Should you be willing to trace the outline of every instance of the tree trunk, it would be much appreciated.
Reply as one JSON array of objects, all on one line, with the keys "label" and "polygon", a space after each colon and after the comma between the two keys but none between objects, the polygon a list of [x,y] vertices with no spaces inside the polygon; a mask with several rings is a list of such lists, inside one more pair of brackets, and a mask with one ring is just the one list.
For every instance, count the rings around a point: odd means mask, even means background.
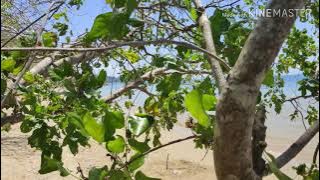
[{"label": "tree trunk", "polygon": [[[251,142],[254,117],[257,98],[261,84],[266,73],[275,59],[282,45],[294,23],[296,17],[284,16],[286,17],[261,17],[258,22],[256,27],[250,35],[235,65],[228,76],[225,86],[222,90],[217,107],[217,115],[216,117],[217,123],[214,140],[215,144],[214,149],[214,153],[216,173],[219,180],[246,180],[261,179],[253,170]],[[269,3],[266,9],[286,11],[290,9],[299,9],[303,7],[303,0],[274,0]]]}]

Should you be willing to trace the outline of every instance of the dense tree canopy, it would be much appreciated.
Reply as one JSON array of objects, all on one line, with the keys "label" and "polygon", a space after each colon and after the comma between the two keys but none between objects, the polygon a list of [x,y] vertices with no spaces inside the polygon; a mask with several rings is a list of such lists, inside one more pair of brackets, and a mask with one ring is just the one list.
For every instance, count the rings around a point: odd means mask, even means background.
[{"label": "dense tree canopy", "polygon": [[[160,148],[189,139],[194,139],[195,148],[213,149],[218,179],[258,179],[272,172],[280,179],[291,179],[278,169],[298,154],[319,130],[318,110],[319,90],[319,63],[318,59],[319,17],[319,1],[309,0],[304,1],[276,0],[255,2],[251,0],[237,1],[225,0],[221,1],[179,0],[106,0],[105,4],[111,10],[96,17],[90,29],[79,36],[72,35],[75,30],[69,27],[70,11],[75,11],[83,6],[84,0],[40,1],[13,1],[1,0],[1,129],[10,130],[10,124],[21,122],[21,133],[32,133],[28,139],[28,144],[42,152],[40,174],[60,171],[61,176],[69,176],[71,172],[63,166],[62,150],[66,145],[75,156],[78,152],[79,146],[89,146],[89,138],[93,139],[106,147],[106,152],[113,162],[112,166],[96,167],[90,170],[89,174],[83,175],[82,179],[135,179],[139,180],[152,179],[138,169],[144,164],[144,156]],[[263,156],[265,145],[265,125],[266,108],[273,108],[279,114],[284,103],[290,103],[294,108],[294,112],[288,112],[293,119],[301,119],[308,129],[289,149],[277,158],[270,154]],[[180,114],[186,114],[188,118],[187,126],[195,135],[164,144],[160,140],[162,130],[170,131],[177,122]],[[299,94],[288,97],[284,92],[284,75],[296,70],[304,75],[298,84]],[[257,17],[256,10],[271,9],[289,10],[303,8],[310,10],[299,12],[295,25],[296,16],[270,17]],[[111,86],[114,81],[109,77],[115,75],[105,69],[112,65],[120,71],[120,80],[125,86],[102,98],[100,91],[103,86]],[[314,179],[320,176],[316,159],[311,166],[302,165],[297,168],[297,173],[307,179]],[[303,108],[299,103],[299,99],[309,99],[314,102]],[[136,96],[143,92],[146,96],[142,103],[137,103]],[[22,11],[21,2],[29,4]],[[133,110],[135,114],[129,116],[127,112]]]}]

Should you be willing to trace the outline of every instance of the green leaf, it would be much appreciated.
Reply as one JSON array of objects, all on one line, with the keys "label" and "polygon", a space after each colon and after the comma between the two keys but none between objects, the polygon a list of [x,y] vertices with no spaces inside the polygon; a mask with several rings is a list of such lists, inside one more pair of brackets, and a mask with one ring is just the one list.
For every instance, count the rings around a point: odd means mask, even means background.
[{"label": "green leaf", "polygon": [[268,165],[271,171],[272,172],[274,173],[276,177],[280,180],[294,180],[282,172],[280,170],[277,166],[276,164],[276,160],[274,156],[269,153],[266,152],[266,153],[269,157],[271,160],[272,161],[268,160],[269,164]]},{"label": "green leaf", "polygon": [[154,121],[153,117],[149,116],[138,115],[134,116],[130,116],[129,119],[129,129],[134,135],[138,136],[142,134],[149,129],[152,125]]},{"label": "green leaf", "polygon": [[124,127],[124,116],[122,112],[120,111],[107,111],[106,114],[105,118],[111,123],[107,123],[112,126],[116,129],[120,129]]},{"label": "green leaf", "polygon": [[179,89],[182,79],[182,78],[181,74],[175,73],[172,74],[172,75],[165,77],[164,78],[156,87],[158,92],[159,90],[162,94],[162,96],[168,96],[171,91],[177,91]]},{"label": "green leaf", "polygon": [[105,141],[108,141],[113,139],[113,135],[114,135],[116,129],[120,129],[124,127],[124,117],[122,112],[118,111],[107,111],[104,118],[104,122],[105,132]]},{"label": "green leaf", "polygon": [[14,59],[10,58],[7,58],[1,61],[1,70],[8,71],[10,72],[14,69],[16,62]]},{"label": "green leaf", "polygon": [[128,15],[123,13],[115,14],[111,12],[106,13],[98,15],[95,20],[90,32],[87,34],[86,39],[87,42],[92,42],[100,38],[105,39],[121,39],[128,31],[128,27],[125,25],[128,23],[129,17]]},{"label": "green leaf", "polygon": [[198,17],[197,10],[195,8],[191,7],[190,12],[189,10],[190,13],[190,17],[191,15],[192,20],[196,21]]},{"label": "green leaf", "polygon": [[128,21],[128,24],[131,26],[136,27],[140,27],[144,25],[144,21],[139,20],[134,18],[130,18]]},{"label": "green leaf", "polygon": [[127,13],[130,14],[131,14],[138,5],[138,2],[135,0],[127,0]]},{"label": "green leaf", "polygon": [[57,13],[53,15],[53,17],[55,20],[59,20],[62,16],[63,17],[65,21],[69,21],[69,20],[66,13],[64,12],[60,12],[62,13]]},{"label": "green leaf", "polygon": [[123,137],[119,136],[117,136],[119,137],[114,140],[107,142],[106,146],[109,151],[115,153],[122,153],[124,151],[125,147],[125,142]]},{"label": "green leaf", "polygon": [[24,119],[20,126],[20,129],[22,133],[26,133],[30,132],[33,128],[35,124],[36,123],[34,123],[28,119]]},{"label": "green leaf", "polygon": [[55,29],[59,32],[59,36],[64,36],[66,34],[69,27],[67,24],[61,23],[57,22],[59,23],[54,24],[53,27]]},{"label": "green leaf", "polygon": [[108,173],[107,171],[107,167],[98,168],[94,167],[91,170],[90,168],[89,175],[88,179],[91,180],[104,180]]},{"label": "green leaf", "polygon": [[263,84],[269,87],[273,87],[274,83],[274,73],[272,69],[270,69],[267,73],[262,83]]},{"label": "green leaf", "polygon": [[228,30],[229,26],[230,26],[230,22],[225,16],[223,13],[223,11],[219,9],[216,9],[213,15],[209,19],[211,24],[212,34],[215,42],[220,42],[220,38],[222,34],[223,33]]},{"label": "green leaf", "polygon": [[24,76],[23,77],[24,80],[28,83],[32,83],[36,80],[35,79],[34,75],[30,72],[26,72]]},{"label": "green leaf", "polygon": [[99,87],[99,88],[103,86],[105,83],[107,76],[106,71],[105,70],[101,70],[99,74],[96,79],[97,87]]},{"label": "green leaf", "polygon": [[43,45],[46,47],[55,47],[57,45],[58,37],[55,33],[51,32],[46,32],[42,34]]},{"label": "green leaf", "polygon": [[124,171],[118,170],[112,170],[108,175],[108,180],[131,180],[130,176],[123,172]]},{"label": "green leaf", "polygon": [[76,126],[80,131],[82,135],[87,136],[88,136],[87,130],[86,132],[83,122],[82,123],[82,119],[81,116],[74,112],[69,112],[68,111],[67,116],[69,123],[70,123]]},{"label": "green leaf", "polygon": [[150,148],[147,142],[140,142],[134,139],[129,139],[128,142],[132,149],[140,153],[143,153],[149,150],[150,150]]},{"label": "green leaf", "polygon": [[[196,119],[197,119],[199,124],[205,127],[209,127],[210,123],[209,117],[206,112],[205,110],[206,110],[203,103],[203,97],[199,90],[195,89],[185,96],[185,105],[190,114]],[[207,107],[211,104],[206,103],[208,104],[206,105]],[[207,102],[207,100],[209,98],[205,98]]]},{"label": "green leaf", "polygon": [[60,171],[60,175],[64,177],[69,175],[69,172],[64,168],[63,167],[63,163],[55,159],[53,159],[45,155],[42,155],[41,158],[41,167],[39,171],[40,174],[46,174],[55,171],[59,170]]},{"label": "green leaf", "polygon": [[13,69],[12,74],[16,76],[20,73],[23,68],[23,65],[19,65],[21,66],[16,67]]},{"label": "green leaf", "polygon": [[126,0],[113,0],[114,2],[115,7],[118,8],[124,7],[126,3]]},{"label": "green leaf", "polygon": [[139,158],[140,154],[141,153],[138,153],[136,154],[130,158],[130,161],[132,161],[132,163],[128,165],[128,169],[131,173],[132,172],[141,167],[144,163],[144,156],[140,157]]},{"label": "green leaf", "polygon": [[135,180],[160,180],[162,179],[147,177],[146,175],[140,171],[138,171],[135,175]]},{"label": "green leaf", "polygon": [[88,111],[84,116],[83,118],[83,122],[85,130],[87,131],[89,135],[93,137],[93,139],[94,139],[99,142],[103,142],[104,140],[105,133],[105,129],[102,123],[97,122],[91,115]]},{"label": "green leaf", "polygon": [[202,100],[203,104],[205,110],[208,111],[214,109],[217,101],[216,97],[211,95],[205,94],[202,96]]}]

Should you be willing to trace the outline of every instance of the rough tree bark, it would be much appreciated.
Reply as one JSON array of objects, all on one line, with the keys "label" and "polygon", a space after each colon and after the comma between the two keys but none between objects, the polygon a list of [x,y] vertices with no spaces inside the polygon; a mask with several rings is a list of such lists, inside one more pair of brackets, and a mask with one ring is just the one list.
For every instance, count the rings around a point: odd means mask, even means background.
[{"label": "rough tree bark", "polygon": [[[217,106],[217,117],[216,115],[217,124],[214,137],[215,147],[214,153],[216,173],[219,180],[245,180],[262,179],[253,171],[252,153],[251,146],[252,131],[257,97],[261,84],[266,73],[275,59],[283,43],[290,31],[295,21],[296,17],[287,17],[261,17],[258,21],[256,27],[250,35],[235,65],[228,76],[225,86],[222,90]],[[299,9],[303,7],[303,0],[272,0],[266,8],[273,10],[280,10]]]},{"label": "rough tree bark", "polygon": [[266,110],[264,105],[262,105],[257,108],[257,110],[255,114],[253,127],[252,136],[252,152],[253,168],[255,172],[258,176],[262,177],[266,166],[266,162],[265,161],[262,157],[262,155],[267,145],[265,141],[266,135],[266,130],[267,128],[264,123],[265,123],[266,117]]}]

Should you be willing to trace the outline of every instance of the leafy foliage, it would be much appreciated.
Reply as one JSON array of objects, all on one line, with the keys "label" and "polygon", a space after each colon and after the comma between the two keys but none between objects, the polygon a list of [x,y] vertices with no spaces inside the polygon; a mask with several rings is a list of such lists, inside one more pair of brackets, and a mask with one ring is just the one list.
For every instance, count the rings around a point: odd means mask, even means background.
[{"label": "leafy foliage", "polygon": [[[62,177],[71,174],[63,165],[63,148],[67,146],[74,155],[79,154],[79,146],[89,147],[92,139],[104,147],[108,156],[112,157],[112,166],[92,167],[88,175],[88,180],[100,180],[104,179],[117,180],[158,180],[145,175],[140,169],[146,160],[144,154],[163,144],[160,140],[162,131],[170,131],[177,124],[179,115],[186,115],[186,126],[197,136],[194,140],[196,148],[214,149],[213,137],[215,125],[215,112],[218,101],[216,85],[211,76],[211,67],[203,54],[183,46],[170,44],[123,47],[96,53],[87,52],[77,61],[73,58],[76,53],[60,52],[53,56],[63,60],[53,62],[43,74],[24,73],[23,82],[14,93],[8,94],[10,85],[23,68],[30,56],[30,52],[1,52],[1,97],[7,95],[10,102],[5,108],[13,108],[14,113],[19,112],[24,116],[20,128],[21,132],[30,134],[28,144],[42,153],[39,173],[44,174],[59,170]],[[201,31],[196,22],[200,15],[191,0],[177,1],[131,0],[106,0],[104,4],[113,10],[97,15],[90,30],[74,42],[71,42],[72,30],[68,11],[59,11],[52,15],[53,19],[52,25],[47,27],[42,35],[43,47],[57,47],[63,35],[73,47],[99,47],[116,45],[120,43],[135,41],[139,42],[162,39],[186,41],[200,47],[205,47]],[[316,32],[295,27],[290,34],[275,64],[267,72],[263,82],[265,92],[261,91],[258,102],[274,108],[276,112],[280,113],[284,104],[288,98],[284,91],[285,84],[283,76],[293,69],[299,69],[304,76],[297,85],[301,98],[312,98],[319,102],[319,85],[317,73],[318,46],[315,40]],[[210,18],[212,33],[217,53],[221,57],[233,68],[245,43],[256,22],[245,9],[264,8],[265,1],[257,2],[246,0],[244,4],[216,8]],[[114,79],[131,88],[111,103],[107,103],[101,96],[104,86],[113,88]],[[319,25],[319,1],[306,4],[313,10],[311,18],[300,17],[301,22],[314,26]],[[306,179],[319,178],[319,171],[314,165],[309,168],[304,164],[295,168],[300,176]],[[18,38],[14,43],[19,47],[34,47],[36,42],[36,33],[28,33]],[[307,109],[305,120],[311,125],[318,120],[318,109],[311,105]],[[274,157],[269,154],[269,168],[280,179],[291,179],[275,166]],[[78,9],[84,4],[84,0],[68,0],[67,5]],[[142,79],[142,75],[160,68],[167,69],[163,73],[157,74],[150,73],[148,78]],[[120,70],[119,79],[108,77],[113,75],[109,68]],[[38,59],[52,54],[45,52],[33,57],[36,64]],[[290,115],[294,119],[300,116],[297,109]],[[147,98],[139,98],[140,93],[145,93]],[[1,116],[5,118],[9,116],[2,110]],[[2,9],[11,8],[7,3]],[[95,58],[85,59],[93,54]],[[14,98],[19,97],[19,104]],[[134,110],[132,114],[127,113]]]}]

